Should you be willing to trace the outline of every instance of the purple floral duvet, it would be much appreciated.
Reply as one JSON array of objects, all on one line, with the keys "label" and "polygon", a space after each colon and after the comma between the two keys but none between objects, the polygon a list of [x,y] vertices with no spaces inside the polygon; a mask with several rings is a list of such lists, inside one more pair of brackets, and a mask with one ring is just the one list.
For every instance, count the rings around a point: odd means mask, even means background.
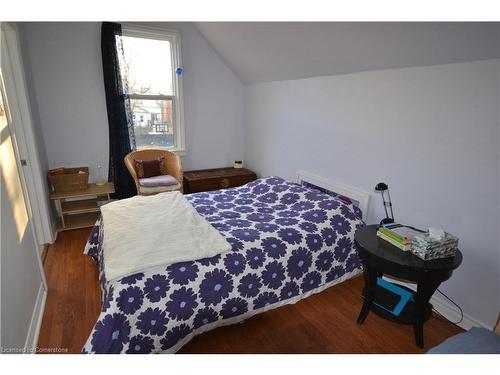
[{"label": "purple floral duvet", "polygon": [[355,229],[362,225],[361,213],[352,203],[294,183],[290,183],[278,177],[266,177],[237,188],[185,195],[188,200],[232,245],[232,250],[214,257],[153,268],[109,283],[103,271],[101,242],[104,228],[100,219],[94,227],[84,250],[99,263],[101,285],[103,297],[102,311],[83,349],[82,353],[143,353],[174,352],[196,335],[216,327],[244,320],[255,314],[297,301],[357,274],[361,266],[353,241]]}]

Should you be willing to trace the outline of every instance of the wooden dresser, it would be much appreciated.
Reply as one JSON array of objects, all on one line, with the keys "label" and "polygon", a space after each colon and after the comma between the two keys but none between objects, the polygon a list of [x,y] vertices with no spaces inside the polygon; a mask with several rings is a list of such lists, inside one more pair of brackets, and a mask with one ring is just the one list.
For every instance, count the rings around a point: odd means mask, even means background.
[{"label": "wooden dresser", "polygon": [[198,192],[208,191],[227,188],[240,186],[256,179],[256,173],[244,168],[238,169],[231,167],[226,168],[222,168],[190,171],[184,172],[184,193],[188,194]]}]

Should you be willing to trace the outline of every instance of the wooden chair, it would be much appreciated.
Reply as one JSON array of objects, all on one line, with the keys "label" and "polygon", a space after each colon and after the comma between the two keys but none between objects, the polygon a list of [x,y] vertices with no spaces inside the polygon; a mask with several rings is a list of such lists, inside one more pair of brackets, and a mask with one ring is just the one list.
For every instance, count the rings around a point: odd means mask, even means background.
[{"label": "wooden chair", "polygon": [[[167,150],[157,149],[145,149],[131,152],[125,156],[124,161],[127,168],[134,180],[138,195],[153,195],[161,192],[178,190],[183,192],[183,175],[182,164],[179,156],[173,152]],[[173,185],[153,187],[149,187],[141,186],[140,181],[137,175],[135,167],[135,160],[151,160],[159,158],[163,156],[164,158],[164,166],[168,175],[170,175],[178,181],[178,185]]]}]

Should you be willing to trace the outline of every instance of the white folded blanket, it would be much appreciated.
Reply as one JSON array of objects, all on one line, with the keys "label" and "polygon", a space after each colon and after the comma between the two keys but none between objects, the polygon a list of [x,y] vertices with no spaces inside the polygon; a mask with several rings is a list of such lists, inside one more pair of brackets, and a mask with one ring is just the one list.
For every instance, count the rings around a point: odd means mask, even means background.
[{"label": "white folded blanket", "polygon": [[139,196],[110,203],[101,207],[104,227],[103,247],[104,269],[106,280],[111,281],[155,266],[166,265],[183,261],[191,261],[214,256],[232,249],[230,245],[219,232],[204,219],[185,198],[181,193],[176,191],[162,193],[152,196]]}]

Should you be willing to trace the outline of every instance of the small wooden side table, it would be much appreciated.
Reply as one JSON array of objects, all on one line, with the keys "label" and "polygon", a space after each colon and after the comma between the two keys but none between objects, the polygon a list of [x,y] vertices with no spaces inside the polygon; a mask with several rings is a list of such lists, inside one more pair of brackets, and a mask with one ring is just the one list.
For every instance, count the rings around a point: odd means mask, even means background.
[{"label": "small wooden side table", "polygon": [[184,179],[183,184],[184,192],[185,194],[235,187],[243,185],[256,179],[256,175],[254,172],[244,168],[238,168],[228,167],[226,168],[222,168],[188,171],[183,173]]},{"label": "small wooden side table", "polygon": [[94,225],[100,214],[100,206],[110,201],[110,194],[115,192],[113,183],[109,182],[103,185],[89,184],[87,189],[73,191],[69,192],[59,193],[54,192],[50,195],[50,199],[55,201],[56,206],[59,216],[59,222],[57,227],[57,231],[62,231],[90,227]]},{"label": "small wooden side table", "polygon": [[[425,261],[412,254],[401,250],[376,235],[377,225],[370,225],[356,230],[355,239],[364,268],[365,285],[364,292],[364,302],[357,321],[360,325],[364,322],[370,310],[386,318],[400,323],[413,325],[416,344],[422,349],[424,345],[423,336],[423,324],[430,316],[432,307],[429,303],[430,298],[442,282],[450,278],[454,270],[459,267],[462,261],[462,254],[458,249],[454,257],[445,258]],[[381,278],[384,274],[417,283],[417,292],[412,291],[414,301],[408,303],[398,317],[374,303],[377,299],[377,278]]]}]

